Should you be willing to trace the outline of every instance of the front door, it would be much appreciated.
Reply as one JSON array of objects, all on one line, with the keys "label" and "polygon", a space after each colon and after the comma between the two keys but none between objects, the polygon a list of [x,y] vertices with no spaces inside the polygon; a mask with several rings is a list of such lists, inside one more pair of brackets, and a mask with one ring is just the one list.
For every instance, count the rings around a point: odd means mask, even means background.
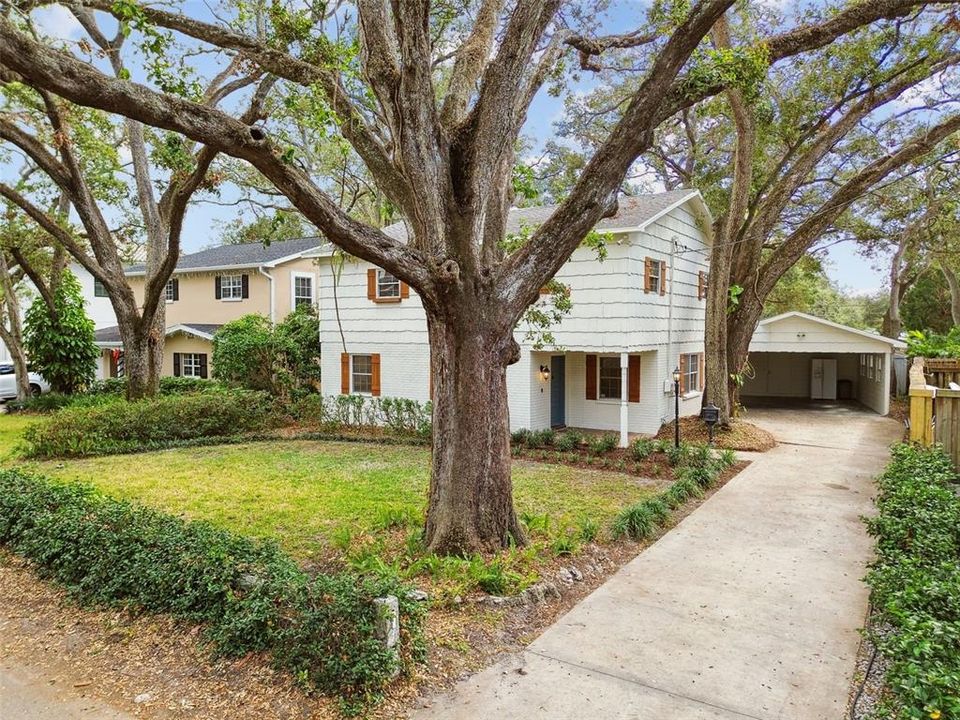
[{"label": "front door", "polygon": [[830,358],[813,358],[811,372],[811,387],[810,398],[818,400],[837,400],[837,360]]},{"label": "front door", "polygon": [[565,416],[565,358],[563,355],[551,356],[551,393],[550,397],[551,417],[551,427],[562,427],[566,425]]}]

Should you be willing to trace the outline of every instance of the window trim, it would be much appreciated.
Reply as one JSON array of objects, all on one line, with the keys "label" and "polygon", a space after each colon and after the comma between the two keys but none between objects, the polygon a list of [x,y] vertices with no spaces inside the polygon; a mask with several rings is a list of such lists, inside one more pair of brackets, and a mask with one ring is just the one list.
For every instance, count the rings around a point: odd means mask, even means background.
[{"label": "window trim", "polygon": [[177,301],[176,294],[174,290],[174,286],[175,278],[170,277],[165,285],[164,292],[165,302],[169,304]]},{"label": "window trim", "polygon": [[102,281],[95,277],[93,279],[93,293],[95,298],[109,298],[109,294],[105,286]]},{"label": "window trim", "polygon": [[[597,401],[602,402],[612,402],[621,403],[623,399],[622,384],[622,369],[620,366],[620,355],[597,354]],[[617,365],[617,396],[603,396],[601,389],[601,381],[603,380],[602,369],[604,359],[612,359],[616,361]]]},{"label": "window trim", "polygon": [[661,284],[663,280],[661,273],[663,267],[662,263],[659,259],[651,257],[650,260],[649,287],[648,292],[659,295],[661,294]]},{"label": "window trim", "polygon": [[[373,378],[374,374],[373,361],[373,353],[358,353],[349,355],[350,361],[350,394],[354,395],[373,396]],[[370,363],[370,367],[368,375],[370,380],[370,389],[366,391],[357,390],[355,386],[355,359],[359,357],[363,357],[368,359]]]},{"label": "window trim", "polygon": [[291,271],[290,276],[290,312],[294,311],[298,308],[297,301],[296,284],[298,279],[309,279],[311,289],[310,304],[313,308],[317,306],[317,280],[316,273],[301,271]]},{"label": "window trim", "polygon": [[[402,298],[402,282],[400,279],[383,269],[379,268],[376,270],[375,283],[375,300],[379,302],[400,302]],[[385,295],[381,294],[381,279],[383,275],[390,275],[394,280],[396,284],[396,295]]]},{"label": "window trim", "polygon": [[[201,358],[206,353],[192,352],[180,352],[180,376],[203,379],[202,374],[203,361]],[[196,362],[195,366],[196,372],[187,373],[186,371],[188,358],[192,369],[194,361]]]},{"label": "window trim", "polygon": [[[220,300],[226,302],[238,302],[243,300],[243,274],[239,273],[233,273],[229,274],[220,274]],[[232,295],[228,298],[226,292],[227,286],[225,282],[227,278],[233,279],[237,279],[237,290],[238,294],[235,298]]]},{"label": "window trim", "polygon": [[[681,386],[683,390],[681,394],[682,398],[687,399],[701,395],[701,387],[703,378],[701,376],[701,359],[702,353],[698,352],[688,352],[679,354],[681,358],[686,358],[686,371],[681,378]],[[690,378],[695,378],[696,382],[691,389],[690,382]],[[684,365],[684,362],[678,362],[678,366]],[[691,360],[693,360],[693,368],[691,372]]]}]

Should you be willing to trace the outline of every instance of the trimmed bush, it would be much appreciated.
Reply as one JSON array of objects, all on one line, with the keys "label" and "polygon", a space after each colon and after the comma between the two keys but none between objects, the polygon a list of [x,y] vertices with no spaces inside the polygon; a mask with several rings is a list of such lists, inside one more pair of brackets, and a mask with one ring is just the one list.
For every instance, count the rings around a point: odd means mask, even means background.
[{"label": "trimmed bush", "polygon": [[948,718],[960,717],[960,499],[950,485],[958,479],[950,459],[941,449],[902,445],[893,449],[893,460],[878,480],[877,517],[864,520],[877,545],[877,558],[866,578],[877,615],[877,628],[893,629],[883,633],[871,632],[871,639],[890,663],[886,678],[887,693],[876,716],[900,720],[937,717]]},{"label": "trimmed bush", "polygon": [[575,430],[568,430],[556,436],[554,440],[554,446],[558,451],[565,452],[572,452],[578,449],[581,445],[583,441],[583,434]]},{"label": "trimmed bush", "polygon": [[175,444],[207,438],[234,437],[242,434],[266,429],[272,422],[270,398],[261,393],[239,390],[222,390],[218,392],[163,397],[135,402],[120,401],[89,407],[68,407],[46,421],[28,428],[24,436],[26,444],[25,456],[37,458],[70,457],[128,452],[143,448],[154,449],[168,443]]},{"label": "trimmed bush", "polygon": [[[58,582],[76,600],[88,606],[115,606],[163,614],[206,624],[205,633],[218,654],[236,657],[252,651],[270,651],[277,666],[290,671],[312,688],[354,701],[374,699],[403,663],[422,655],[421,627],[423,610],[406,598],[406,593],[394,578],[361,578],[348,574],[309,576],[273,544],[253,541],[202,522],[188,521],[131,503],[112,499],[85,485],[63,484],[17,471],[0,471],[0,543],[28,559],[41,576]],[[377,635],[378,608],[372,599],[390,594],[400,598],[402,632],[400,654],[387,649]]]},{"label": "trimmed bush", "polygon": [[653,454],[656,449],[657,445],[655,440],[648,438],[637,438],[630,446],[630,451],[633,458],[638,461],[641,461]]},{"label": "trimmed bush", "polygon": [[420,403],[412,399],[389,397],[370,397],[359,395],[326,396],[315,394],[302,397],[290,404],[290,414],[298,421],[304,424],[329,429],[376,427],[384,428],[398,435],[413,435],[423,438],[429,438],[432,431],[432,402]]}]

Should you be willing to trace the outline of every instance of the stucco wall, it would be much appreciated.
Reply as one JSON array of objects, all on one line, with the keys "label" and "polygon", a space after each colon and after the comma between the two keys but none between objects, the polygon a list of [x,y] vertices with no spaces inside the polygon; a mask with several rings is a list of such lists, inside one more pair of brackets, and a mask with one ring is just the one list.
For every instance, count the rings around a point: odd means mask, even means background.
[{"label": "stucco wall", "polygon": [[208,377],[212,377],[213,372],[212,353],[212,342],[182,333],[177,333],[166,338],[162,372],[162,376],[173,376],[174,372],[173,365],[173,353],[207,353],[208,369]]}]

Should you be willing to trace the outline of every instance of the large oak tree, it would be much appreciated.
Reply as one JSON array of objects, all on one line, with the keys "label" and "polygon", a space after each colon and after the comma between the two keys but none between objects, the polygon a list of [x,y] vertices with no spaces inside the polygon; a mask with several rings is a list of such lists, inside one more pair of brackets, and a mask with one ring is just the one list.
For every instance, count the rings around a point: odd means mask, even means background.
[{"label": "large oak tree", "polygon": [[[9,17],[0,21],[0,68],[47,92],[183,135],[252,164],[339,248],[384,268],[417,289],[426,312],[435,403],[432,472],[425,538],[433,551],[458,552],[498,548],[524,538],[512,504],[505,370],[520,357],[513,330],[523,313],[600,218],[615,213],[620,184],[638,156],[649,148],[657,125],[744,78],[761,57],[766,64],[824,46],[859,26],[911,14],[922,2],[875,0],[855,4],[754,42],[748,52],[711,52],[704,40],[735,0],[704,0],[694,3],[657,3],[642,28],[618,36],[586,37],[575,28],[561,0],[465,2],[453,9],[423,0],[358,0],[353,8],[334,2],[332,15],[271,4],[268,11],[244,5],[244,16],[225,22],[110,0],[89,0],[84,6],[134,18],[138,24],[160,26],[237,57],[307,94],[315,92],[382,192],[406,219],[409,241],[403,244],[344,212],[274,136],[270,123],[251,124],[207,105],[105,74],[79,57],[35,41]],[[503,245],[517,142],[532,100],[569,51],[578,54],[582,67],[595,66],[605,51],[633,46],[648,49],[643,75],[562,203],[522,246],[507,253]]]}]

